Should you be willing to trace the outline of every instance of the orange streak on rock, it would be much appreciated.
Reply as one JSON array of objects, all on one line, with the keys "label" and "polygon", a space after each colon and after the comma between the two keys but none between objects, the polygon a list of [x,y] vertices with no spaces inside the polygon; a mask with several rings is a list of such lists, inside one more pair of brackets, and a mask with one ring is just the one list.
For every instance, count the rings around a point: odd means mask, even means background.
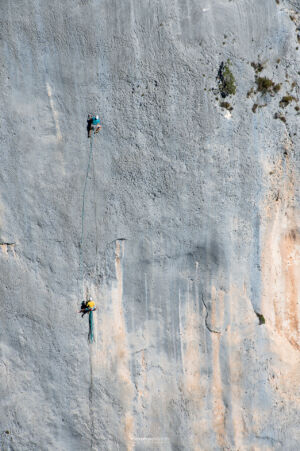
[{"label": "orange streak on rock", "polygon": [[121,246],[119,240],[116,243],[115,265],[116,275],[116,282],[114,282],[112,290],[113,322],[112,336],[114,344],[116,348],[116,364],[117,374],[122,388],[124,408],[127,409],[124,420],[124,434],[128,451],[132,451],[134,444],[133,438],[134,428],[134,419],[131,411],[131,407],[133,396],[133,384],[131,378],[129,367],[129,354],[123,307],[123,279],[121,258],[125,250]]},{"label": "orange streak on rock", "polygon": [[184,342],[185,340],[184,353],[184,357],[185,365],[184,369],[185,377],[185,387],[188,394],[193,397],[194,400],[200,401],[203,396],[203,389],[201,384],[200,375],[201,361],[200,363],[199,346],[200,341],[199,332],[199,316],[196,312],[192,311],[187,313],[186,320]]},{"label": "orange streak on rock", "polygon": [[209,426],[207,421],[203,416],[206,401],[207,379],[204,375],[208,364],[207,357],[200,346],[202,339],[203,318],[200,316],[198,306],[198,298],[195,303],[189,290],[185,304],[185,308],[180,315],[181,346],[183,369],[183,387],[184,397],[187,403],[187,407],[190,415],[190,426],[191,434],[189,438],[190,448],[196,451],[201,451],[202,435],[208,433]]},{"label": "orange streak on rock", "polygon": [[281,256],[285,282],[286,297],[287,301],[286,310],[286,315],[289,325],[289,329],[295,341],[296,340],[299,329],[298,309],[299,289],[299,281],[297,284],[297,277],[300,273],[300,254],[299,250],[300,238],[299,233],[295,230],[290,230],[282,239],[280,245]]},{"label": "orange streak on rock", "polygon": [[133,415],[129,412],[127,412],[125,416],[125,434],[127,446],[127,451],[133,451],[134,449],[134,441],[133,437],[134,429],[134,420]]},{"label": "orange streak on rock", "polygon": [[224,448],[226,444],[225,419],[225,408],[222,396],[223,390],[222,385],[220,363],[220,354],[219,356],[220,348],[220,334],[212,334],[212,356],[213,360],[212,365],[213,370],[212,389],[212,395],[213,399],[212,403],[213,407],[213,427],[216,434],[218,445],[222,448]]},{"label": "orange streak on rock", "polygon": [[270,185],[265,208],[266,216],[262,218],[263,227],[262,275],[263,287],[262,300],[262,309],[268,324],[274,327],[277,333],[285,337],[295,349],[300,349],[299,322],[300,244],[298,213],[295,204],[295,178],[292,167],[288,159],[284,162],[276,163],[273,173],[274,180]]}]

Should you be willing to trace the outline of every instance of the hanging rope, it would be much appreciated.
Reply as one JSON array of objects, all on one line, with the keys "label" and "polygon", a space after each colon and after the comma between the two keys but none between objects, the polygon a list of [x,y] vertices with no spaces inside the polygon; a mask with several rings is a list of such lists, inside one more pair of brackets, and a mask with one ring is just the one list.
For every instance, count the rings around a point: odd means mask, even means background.
[{"label": "hanging rope", "polygon": [[87,168],[85,180],[84,185],[83,196],[82,201],[81,224],[81,234],[79,254],[79,279],[81,287],[78,286],[78,292],[79,300],[81,300],[84,294],[83,291],[83,256],[83,247],[84,231],[84,227],[85,205],[85,197],[90,167],[93,151],[93,136],[94,134],[92,132],[90,139],[90,148]]},{"label": "hanging rope", "polygon": [[92,343],[93,343],[94,339],[94,328],[93,315],[93,311],[90,311],[89,314],[89,336],[88,334],[89,342]]},{"label": "hanging rope", "polygon": [[96,189],[96,185],[95,168],[94,155],[92,153],[92,162],[93,176],[93,180],[94,206],[95,226],[95,258],[94,273],[94,277],[96,273],[98,268],[98,235],[97,216],[98,216],[97,211]]}]

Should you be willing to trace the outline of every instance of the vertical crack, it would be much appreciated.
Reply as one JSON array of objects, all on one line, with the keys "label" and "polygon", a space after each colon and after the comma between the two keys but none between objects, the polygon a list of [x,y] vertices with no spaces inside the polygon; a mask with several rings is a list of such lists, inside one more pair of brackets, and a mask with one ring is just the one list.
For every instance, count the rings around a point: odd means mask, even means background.
[{"label": "vertical crack", "polygon": [[204,306],[206,310],[205,324],[207,329],[212,333],[221,334],[221,331],[219,331],[212,329],[209,325],[207,319],[208,321],[208,315],[209,315],[207,306],[204,300],[204,295],[202,295],[202,301]]}]

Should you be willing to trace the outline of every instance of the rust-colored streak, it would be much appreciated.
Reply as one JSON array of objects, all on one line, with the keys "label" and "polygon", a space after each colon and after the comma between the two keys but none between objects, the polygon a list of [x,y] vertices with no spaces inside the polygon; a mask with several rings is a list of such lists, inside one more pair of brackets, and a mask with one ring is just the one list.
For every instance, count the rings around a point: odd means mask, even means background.
[{"label": "rust-colored streak", "polygon": [[191,435],[189,439],[189,443],[190,449],[197,451],[201,451],[202,436],[207,433],[207,426],[201,417],[201,413],[205,409],[207,386],[207,381],[204,375],[207,370],[207,356],[202,353],[203,351],[199,345],[201,341],[202,318],[199,314],[197,306],[199,303],[195,301],[192,295],[192,287],[188,284],[188,292],[185,301],[185,308],[180,314],[181,347],[183,368],[183,385],[186,402],[187,401],[190,414],[190,425]]},{"label": "rust-colored streak", "polygon": [[116,331],[113,337],[116,348],[117,372],[123,392],[123,399],[124,407],[126,410],[124,421],[124,433],[127,451],[132,451],[134,446],[133,438],[134,432],[134,419],[131,411],[133,395],[133,386],[129,369],[129,359],[130,359],[128,346],[123,307],[123,278],[121,257],[124,255],[124,249],[118,240],[116,244],[115,260],[116,280],[112,289],[112,301],[114,313],[114,327]]},{"label": "rust-colored streak", "polygon": [[296,275],[299,274],[299,252],[297,248],[297,244],[299,245],[300,240],[298,234],[293,230],[285,235],[281,241],[280,248],[285,281],[285,286],[287,303],[286,308],[286,315],[289,325],[289,329],[292,334],[297,336],[299,328],[298,309],[298,300],[297,277]]},{"label": "rust-colored streak", "polygon": [[[221,375],[220,356],[220,344],[221,334],[211,333],[212,347],[212,369],[213,373],[212,378],[212,388],[211,386],[213,403],[213,428],[216,435],[218,444],[223,450],[226,446],[226,438],[225,421],[226,409],[223,400],[223,388]],[[213,330],[222,329],[224,318],[224,296],[225,294],[223,290],[217,290],[215,286],[212,286],[211,293],[211,326]]]},{"label": "rust-colored streak", "polygon": [[133,438],[134,426],[134,419],[131,413],[129,412],[127,412],[125,416],[125,431],[126,443],[127,451],[133,451],[134,449],[134,442]]},{"label": "rust-colored streak", "polygon": [[[270,183],[262,217],[262,241],[263,245],[262,256],[262,279],[263,283],[262,308],[267,324],[273,327],[278,334],[286,338],[295,349],[300,350],[299,323],[299,286],[300,264],[300,240],[299,227],[297,219],[299,213],[295,201],[295,176],[292,163],[288,159],[284,162],[278,161],[272,170],[273,178]],[[280,197],[276,199],[273,195],[275,191],[280,193]]]},{"label": "rust-colored streak", "polygon": [[220,359],[219,353],[220,347],[220,335],[216,334],[212,334],[212,348],[213,366],[212,364],[213,372],[212,390],[213,402],[213,426],[217,439],[218,444],[223,450],[226,443],[225,435],[226,437],[225,428],[225,407],[223,401],[223,392],[221,376]]}]

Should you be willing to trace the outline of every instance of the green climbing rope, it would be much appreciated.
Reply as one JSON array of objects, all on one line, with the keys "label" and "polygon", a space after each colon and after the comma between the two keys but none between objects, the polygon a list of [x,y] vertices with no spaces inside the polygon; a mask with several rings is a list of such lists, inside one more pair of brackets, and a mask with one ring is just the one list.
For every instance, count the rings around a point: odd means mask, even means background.
[{"label": "green climbing rope", "polygon": [[97,207],[96,189],[96,185],[95,168],[94,156],[92,153],[92,166],[93,178],[93,182],[94,206],[94,210],[95,230],[95,257],[94,274],[94,276],[97,271],[98,267],[98,235],[97,216],[98,218]]},{"label": "green climbing rope", "polygon": [[90,143],[90,148],[87,168],[85,180],[84,185],[83,196],[82,201],[81,224],[81,235],[79,253],[79,279],[81,287],[80,288],[78,287],[79,302],[83,297],[83,262],[83,248],[84,230],[84,226],[85,204],[85,197],[90,167],[93,151],[93,134],[91,134]]},{"label": "green climbing rope", "polygon": [[89,314],[89,336],[88,334],[89,342],[92,343],[93,343],[94,339],[94,328],[93,315],[93,311],[90,311]]}]

